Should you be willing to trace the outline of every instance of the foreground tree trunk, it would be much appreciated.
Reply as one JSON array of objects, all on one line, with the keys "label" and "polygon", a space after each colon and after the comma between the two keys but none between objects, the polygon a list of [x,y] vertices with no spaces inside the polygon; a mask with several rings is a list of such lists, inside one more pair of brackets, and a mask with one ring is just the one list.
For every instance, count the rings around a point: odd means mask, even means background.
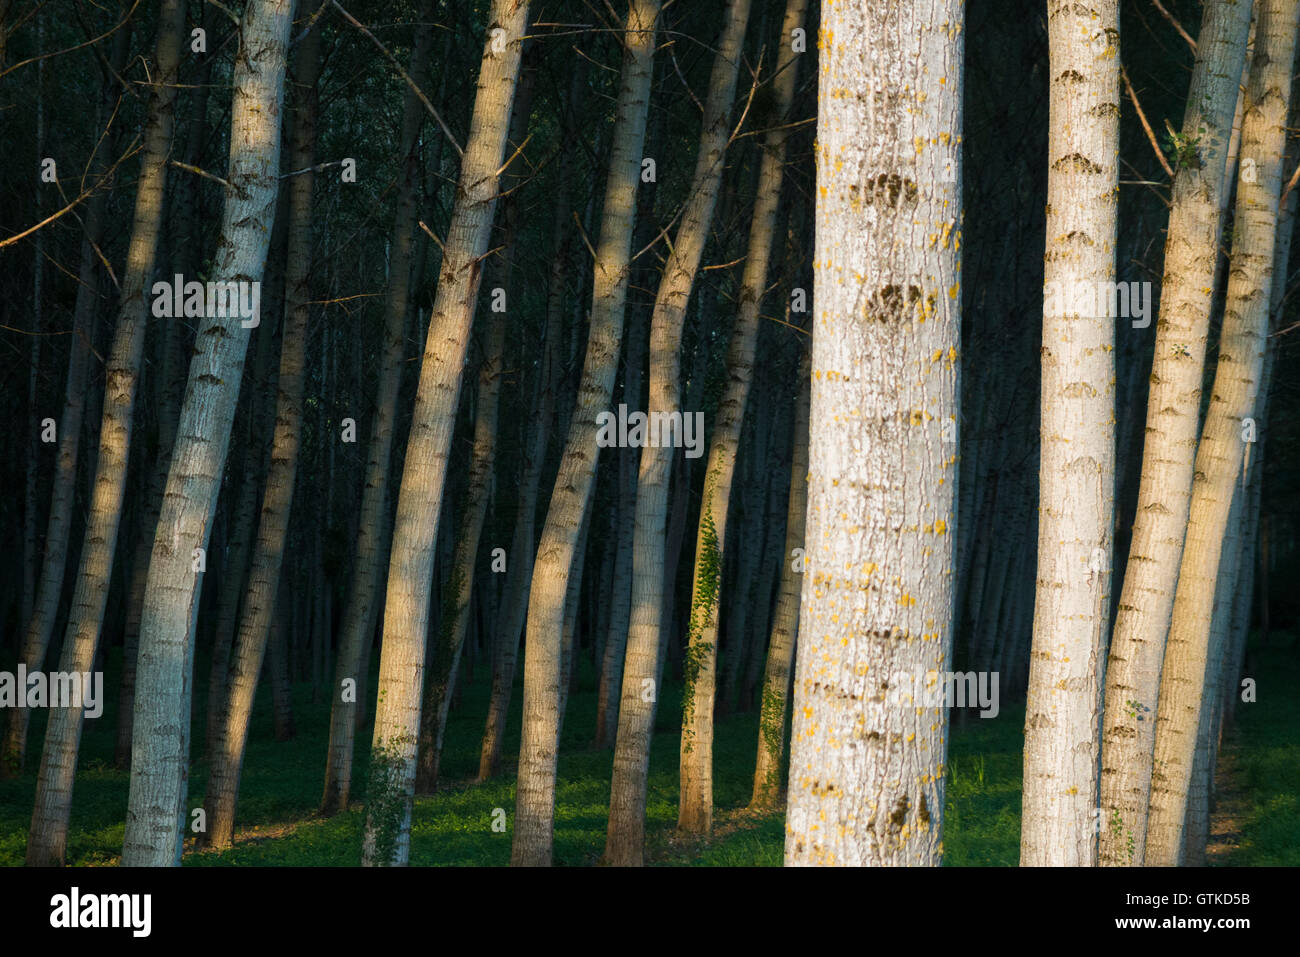
[{"label": "foreground tree trunk", "polygon": [[1250,3],[1217,0],[1206,5],[1181,135],[1197,142],[1198,162],[1180,163],[1174,178],[1141,467],[1141,480],[1126,570],[1107,661],[1102,742],[1100,864],[1107,866],[1141,866],[1144,862],[1148,800],[1161,666],[1189,507],[1205,357],[1218,250],[1228,150],[1250,23]]},{"label": "foreground tree trunk", "polygon": [[[664,607],[674,578],[665,574],[666,531],[672,463],[678,450],[660,445],[641,449],[635,519],[632,605],[619,710],[605,862],[625,866],[642,864],[649,751],[659,680],[662,638],[668,628]],[[689,300],[715,211],[726,151],[731,137],[730,115],[735,95],[738,67],[751,6],[750,0],[730,0],[710,80],[693,180],[676,238],[663,269],[651,322],[648,421],[680,413],[683,419],[692,412],[682,408],[679,381],[681,336]]]},{"label": "foreground tree trunk", "polygon": [[[683,721],[679,760],[680,780],[678,830],[686,834],[709,835],[713,811],[713,742],[719,607],[728,518],[736,460],[750,391],[763,295],[765,290],[784,172],[789,118],[801,54],[792,51],[791,38],[802,25],[808,0],[787,0],[774,76],[772,127],[765,137],[739,300],[739,310],[728,348],[726,385],[716,414],[701,500],[691,598],[686,682],[683,692]],[[739,673],[740,647],[731,652],[731,675]],[[743,591],[750,576],[742,575],[738,584]],[[744,636],[742,626],[733,632],[738,640]],[[730,687],[722,705],[730,707]],[[745,604],[742,590],[740,606]]]},{"label": "foreground tree trunk", "polygon": [[1203,695],[1215,671],[1208,667],[1216,583],[1235,485],[1241,473],[1245,445],[1243,419],[1254,416],[1268,328],[1287,116],[1300,4],[1295,0],[1261,0],[1242,134],[1242,156],[1255,159],[1252,169],[1244,164],[1237,185],[1235,231],[1218,362],[1211,398],[1197,452],[1188,525],[1161,679],[1156,721],[1155,770],[1152,776],[1146,865],[1173,866],[1181,863],[1185,817]]},{"label": "foreground tree trunk", "polygon": [[623,68],[593,283],[591,319],[577,404],[572,416],[533,569],[528,606],[523,708],[524,712],[511,861],[516,865],[550,865],[552,849],[555,779],[560,721],[562,666],[566,603],[582,527],[589,511],[599,452],[596,441],[596,415],[609,404],[621,345],[631,242],[659,7],[659,0],[631,0],[625,27]]},{"label": "foreground tree trunk", "polygon": [[[134,412],[147,326],[147,287],[152,275],[161,230],[168,158],[171,146],[184,9],[183,0],[164,0],[159,15],[154,82],[150,97],[145,141],[117,325],[107,366],[100,443],[80,561],[59,668],[61,672],[86,673],[93,671],[103,626],[126,488]],[[73,787],[85,708],[69,706],[50,709],[26,854],[27,865],[62,866],[65,856]]]},{"label": "foreground tree trunk", "polygon": [[1054,1],[1049,3],[1050,95],[1047,237],[1042,353],[1040,489],[1037,587],[1026,715],[1020,864],[1030,866],[1093,866],[1098,856],[1094,814],[1098,803],[1097,761],[1106,627],[1109,610],[1114,518],[1114,321],[1095,306],[1115,277],[1119,127],[1119,16],[1117,0],[1099,0],[1089,8]]},{"label": "foreground tree trunk", "polygon": [[[198,331],[163,507],[152,553],[141,624],[130,786],[122,862],[126,866],[179,866],[183,845],[188,778],[193,639],[199,604],[200,558],[206,553],[249,339],[249,328],[236,317],[205,316]],[[282,100],[293,0],[249,0],[240,24],[240,55],[236,58],[225,208],[213,275],[229,281],[260,283],[266,259],[278,185]]]},{"label": "foreground tree trunk", "polygon": [[[947,719],[943,704],[922,698],[949,659],[955,596],[953,574],[959,351],[960,142],[962,129],[963,5],[958,0],[887,6],[892,15],[848,5],[822,7],[815,274],[806,559],[796,673],[785,853],[786,865],[937,865],[941,854]],[[849,91],[876,90],[874,105]]]},{"label": "foreground tree trunk", "polygon": [[[275,421],[268,472],[258,515],[257,533],[234,648],[222,730],[215,747],[205,802],[208,829],[200,838],[200,845],[221,849],[229,847],[233,839],[236,804],[252,708],[276,613],[301,443],[302,408],[309,318],[314,174],[310,170],[289,179],[288,244],[285,271],[285,317],[282,333]],[[291,78],[294,89],[289,166],[291,171],[309,170],[314,164],[316,129],[316,86],[320,70],[320,29],[316,26],[297,46]],[[282,685],[287,678],[285,648],[273,653],[271,681]],[[283,628],[277,628],[276,642],[288,642]],[[303,14],[309,17],[317,4],[307,2]]]},{"label": "foreground tree trunk", "polygon": [[385,602],[379,688],[372,751],[363,863],[369,866],[407,863],[411,806],[413,797],[434,548],[463,371],[482,265],[492,220],[528,14],[527,0],[493,0],[470,128],[425,347],[395,518]]}]

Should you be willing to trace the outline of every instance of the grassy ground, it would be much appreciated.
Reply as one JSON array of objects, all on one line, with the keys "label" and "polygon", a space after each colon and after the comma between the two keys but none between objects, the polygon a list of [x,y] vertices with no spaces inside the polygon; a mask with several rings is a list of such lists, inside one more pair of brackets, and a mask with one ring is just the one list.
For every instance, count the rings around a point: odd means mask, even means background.
[{"label": "grassy ground", "polygon": [[[185,865],[355,865],[359,860],[364,813],[359,805],[329,820],[316,819],[328,733],[328,704],[311,702],[311,688],[304,685],[294,689],[298,738],[281,744],[271,738],[269,693],[259,695],[243,776],[236,847],[224,853],[186,853]],[[1300,864],[1300,703],[1290,691],[1300,684],[1300,658],[1293,638],[1275,636],[1272,649],[1252,651],[1251,672],[1258,676],[1257,703],[1239,705],[1237,726],[1225,741],[1229,816],[1221,813],[1212,862],[1225,865]],[[735,715],[719,723],[715,752],[716,837],[706,846],[675,841],[677,787],[679,688],[667,688],[651,755],[648,810],[648,861],[658,864],[705,866],[779,866],[782,858],[783,815],[753,815],[744,809],[751,791],[757,731],[755,715]],[[947,865],[1015,865],[1018,856],[1023,706],[1004,701],[996,720],[971,719],[953,731],[949,757],[945,837]],[[436,795],[417,799],[412,824],[411,865],[506,865],[510,859],[510,835],[491,830],[495,808],[514,814],[513,766],[497,781],[473,786],[488,689],[482,670],[450,720],[443,771],[447,783]],[[557,864],[594,865],[603,849],[612,754],[590,750],[596,702],[588,673],[570,704],[560,755],[554,853]],[[68,861],[81,865],[112,864],[120,852],[129,776],[112,768],[114,701],[101,719],[89,725],[84,736],[69,837]],[[22,864],[35,785],[35,758],[21,778],[0,783],[0,864]],[[517,686],[504,754],[518,753],[520,690]],[[201,761],[191,770],[190,806],[200,806],[208,770]],[[364,795],[369,734],[357,737],[360,776],[353,795]],[[38,758],[45,725],[40,715],[33,726],[32,750]],[[111,661],[105,688],[115,688],[116,669]],[[202,727],[196,722],[193,740],[203,742]]]}]

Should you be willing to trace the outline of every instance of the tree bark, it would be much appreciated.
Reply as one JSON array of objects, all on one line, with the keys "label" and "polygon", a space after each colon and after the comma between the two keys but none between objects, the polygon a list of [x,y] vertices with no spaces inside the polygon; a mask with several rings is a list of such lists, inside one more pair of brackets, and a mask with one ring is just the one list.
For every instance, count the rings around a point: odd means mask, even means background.
[{"label": "tree bark", "polygon": [[407,861],[430,602],[429,590],[436,534],[459,395],[482,264],[487,247],[528,16],[527,0],[492,0],[473,113],[427,337],[397,505],[385,599],[379,687],[372,751],[363,860],[365,865],[404,865]]},{"label": "tree bark", "polygon": [[[207,549],[250,332],[238,315],[231,317],[205,316],[198,332],[165,495],[152,554],[141,624],[130,786],[122,862],[125,866],[178,866],[186,823],[193,647],[200,581],[196,555]],[[279,174],[281,109],[293,0],[250,0],[240,24],[240,52],[234,69],[228,184],[214,275],[230,282],[260,282],[264,271]]]},{"label": "tree bark", "polygon": [[1100,0],[1089,7],[1049,1],[1050,95],[1047,233],[1042,351],[1040,486],[1037,584],[1026,716],[1020,864],[1024,866],[1093,866],[1097,861],[1098,751],[1106,628],[1109,613],[1114,524],[1114,319],[1069,294],[1080,288],[1091,290],[1094,298],[1115,279],[1119,129],[1119,13],[1117,0]]},{"label": "tree bark", "polygon": [[[673,578],[665,574],[666,529],[672,462],[678,450],[660,445],[641,449],[635,521],[632,607],[624,669],[604,862],[622,866],[642,864],[649,751],[660,674],[661,642],[669,625],[664,612],[666,591],[673,587]],[[738,66],[751,7],[750,0],[731,0],[727,7],[704,110],[694,176],[675,240],[664,267],[651,319],[648,416],[692,413],[680,405],[680,341],[688,304],[716,206],[726,152],[732,134],[730,117],[736,90]]]},{"label": "tree bark", "polygon": [[1189,142],[1196,140],[1196,162],[1181,163],[1175,173],[1147,411],[1139,490],[1130,548],[1107,661],[1102,742],[1100,863],[1104,866],[1142,866],[1145,854],[1148,798],[1155,736],[1154,710],[1159,692],[1161,664],[1187,522],[1223,201],[1230,188],[1224,173],[1249,29],[1251,4],[1217,0],[1206,5],[1181,135]]},{"label": "tree bark", "polygon": [[919,699],[950,659],[955,596],[953,575],[960,347],[960,166],[963,72],[963,4],[956,0],[936,0],[924,5],[872,4],[823,6],[821,27],[815,275],[806,557],[797,656],[785,852],[786,866],[937,865],[941,854],[947,715],[942,703]]},{"label": "tree bark", "polygon": [[794,435],[785,543],[780,559],[781,570],[777,604],[772,626],[760,700],[758,745],[751,808],[766,810],[778,806],[780,799],[785,726],[799,615],[804,558],[795,550],[804,550],[809,460],[809,411],[811,382],[810,355],[806,351],[799,367],[799,391],[794,420]]},{"label": "tree bark", "polygon": [[[367,447],[365,473],[356,538],[356,560],[340,626],[335,675],[331,691],[330,742],[320,812],[328,817],[347,807],[350,797],[355,735],[364,710],[359,705],[365,690],[365,678],[385,557],[386,498],[399,390],[402,376],[405,327],[409,305],[414,233],[416,228],[421,177],[419,137],[426,113],[414,92],[408,91],[404,99],[401,149],[402,173],[389,249],[389,278],[385,305],[380,374],[375,412]],[[425,0],[420,12],[410,70],[418,85],[423,83],[432,47],[432,23],[436,0]]]},{"label": "tree bark", "polygon": [[1286,125],[1300,4],[1295,0],[1262,0],[1257,16],[1255,56],[1250,75],[1242,136],[1242,155],[1256,161],[1248,167],[1244,162],[1237,184],[1234,238],[1219,356],[1212,393],[1196,456],[1187,530],[1161,677],[1146,856],[1148,866],[1173,866],[1181,863],[1184,824],[1199,721],[1210,659],[1211,620],[1224,536],[1243,459],[1243,419],[1254,416],[1268,330]]},{"label": "tree bark", "polygon": [[590,326],[577,403],[571,419],[533,568],[528,602],[522,733],[511,861],[513,865],[549,865],[551,861],[555,781],[559,729],[565,613],[581,530],[589,511],[597,463],[596,414],[610,402],[622,337],[633,222],[659,8],[659,0],[631,0],[625,25],[623,65],[604,206],[594,270]]}]

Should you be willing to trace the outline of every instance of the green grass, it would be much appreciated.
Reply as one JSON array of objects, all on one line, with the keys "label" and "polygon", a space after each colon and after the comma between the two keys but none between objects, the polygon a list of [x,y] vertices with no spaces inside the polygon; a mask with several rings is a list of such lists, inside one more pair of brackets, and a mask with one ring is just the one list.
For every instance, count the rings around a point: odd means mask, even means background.
[{"label": "green grass", "polygon": [[[245,838],[227,853],[187,853],[186,866],[259,865],[351,866],[359,863],[364,811],[358,804],[329,820],[317,818],[328,735],[328,702],[312,702],[309,685],[295,687],[296,739],[281,744],[272,740],[269,691],[259,693],[244,769],[237,825]],[[647,815],[647,861],[656,864],[703,866],[780,866],[783,855],[783,814],[754,815],[745,810],[751,790],[758,729],[756,714],[733,715],[719,722],[715,747],[715,837],[708,845],[675,839],[681,686],[668,685],[661,705],[651,756]],[[1271,649],[1254,652],[1259,701],[1238,707],[1238,725],[1229,740],[1238,772],[1241,842],[1223,861],[1232,865],[1300,864],[1300,703],[1289,692],[1300,680],[1300,665],[1292,637],[1275,638]],[[953,729],[948,766],[945,829],[945,864],[1014,866],[1018,859],[1023,706],[1004,701],[996,720],[969,720]],[[514,816],[513,764],[499,780],[473,785],[489,687],[485,670],[481,668],[449,720],[443,764],[444,785],[437,794],[417,799],[412,819],[411,865],[507,865],[510,857],[510,834],[492,830],[495,808]],[[588,667],[580,690],[571,700],[562,736],[553,859],[561,865],[595,865],[604,846],[612,753],[591,751],[595,708],[594,678]],[[68,850],[69,862],[80,865],[109,864],[120,854],[129,775],[111,767],[116,703],[110,699],[102,718],[86,727],[75,791]],[[23,860],[45,720],[39,713],[33,723],[29,767],[19,779],[0,782],[0,864],[19,865]],[[364,796],[370,734],[359,734],[353,795]],[[521,689],[516,686],[504,755],[518,753]],[[208,771],[201,759],[190,772],[190,807],[200,807]],[[199,701],[193,736],[195,755],[201,757],[203,701]],[[104,687],[116,689],[117,662],[111,660]]]}]

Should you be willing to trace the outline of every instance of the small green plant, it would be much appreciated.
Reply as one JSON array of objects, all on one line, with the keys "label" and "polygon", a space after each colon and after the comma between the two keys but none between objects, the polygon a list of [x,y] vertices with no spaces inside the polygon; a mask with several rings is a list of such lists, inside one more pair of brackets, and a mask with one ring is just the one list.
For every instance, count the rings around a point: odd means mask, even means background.
[{"label": "small green plant", "polygon": [[1143,715],[1149,713],[1151,709],[1137,701],[1129,700],[1126,703],[1126,712],[1129,717],[1141,721],[1145,720]]},{"label": "small green plant", "polygon": [[1176,132],[1166,118],[1165,123],[1167,134],[1164,144],[1164,149],[1170,160],[1175,170],[1186,169],[1201,169],[1203,165],[1200,158],[1198,147],[1201,138],[1205,135],[1206,131],[1204,127],[1199,128],[1196,135],[1185,136]]}]

